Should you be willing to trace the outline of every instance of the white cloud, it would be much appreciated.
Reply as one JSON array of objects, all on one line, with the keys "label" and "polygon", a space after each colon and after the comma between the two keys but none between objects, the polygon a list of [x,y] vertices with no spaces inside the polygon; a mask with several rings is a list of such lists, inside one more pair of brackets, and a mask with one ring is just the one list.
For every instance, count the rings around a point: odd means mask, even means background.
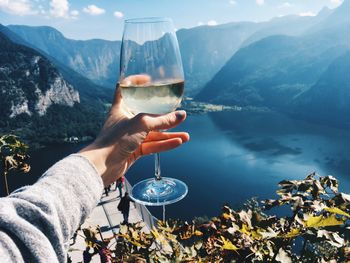
[{"label": "white cloud", "polygon": [[234,5],[238,4],[237,3],[237,1],[233,0],[229,0],[229,4]]},{"label": "white cloud", "polygon": [[0,10],[11,14],[20,15],[32,15],[37,13],[36,11],[32,10],[31,3],[27,0],[0,0]]},{"label": "white cloud", "polygon": [[119,11],[116,11],[112,14],[116,17],[119,18],[123,18],[124,16],[124,14],[123,13]]},{"label": "white cloud", "polygon": [[342,0],[330,0],[331,4],[338,5],[340,5],[342,2]]},{"label": "white cloud", "polygon": [[50,5],[50,14],[55,17],[68,18],[69,18],[69,5],[68,0],[51,0]]},{"label": "white cloud", "polygon": [[264,5],[265,1],[263,0],[256,0],[256,4],[260,6]]},{"label": "white cloud", "polygon": [[305,12],[299,13],[299,16],[305,17],[306,16],[310,16],[310,17],[318,15],[317,14],[311,11],[309,11]]},{"label": "white cloud", "polygon": [[209,20],[207,23],[208,26],[216,26],[217,25],[217,21],[213,20]]},{"label": "white cloud", "polygon": [[293,6],[294,5],[288,2],[284,2],[284,3],[278,6],[278,8],[282,8],[281,9],[285,8],[285,9],[289,8]]},{"label": "white cloud", "polygon": [[83,8],[83,12],[84,12],[91,15],[100,15],[105,13],[105,10],[96,6],[97,5],[88,5],[88,6]]},{"label": "white cloud", "polygon": [[196,24],[199,26],[205,25],[204,24],[204,23],[200,21]]},{"label": "white cloud", "polygon": [[73,10],[69,13],[73,16],[78,16],[79,15],[79,11],[77,10]]},{"label": "white cloud", "polygon": [[46,15],[47,12],[46,11],[42,5],[38,5],[39,13],[42,15]]}]

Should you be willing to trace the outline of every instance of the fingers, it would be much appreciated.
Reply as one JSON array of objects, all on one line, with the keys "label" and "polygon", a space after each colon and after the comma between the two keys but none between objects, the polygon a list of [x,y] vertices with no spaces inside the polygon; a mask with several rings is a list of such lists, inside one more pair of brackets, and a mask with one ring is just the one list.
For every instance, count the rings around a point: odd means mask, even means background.
[{"label": "fingers", "polygon": [[165,140],[175,138],[179,138],[181,139],[183,143],[189,141],[189,134],[185,132],[163,132],[151,131],[147,136],[144,142],[157,141]]},{"label": "fingers", "polygon": [[144,85],[151,82],[151,77],[149,75],[143,74],[140,74],[136,75],[132,75],[127,77],[121,81],[121,84],[127,86],[140,85]]},{"label": "fingers", "polygon": [[118,85],[117,83],[115,92],[113,102],[111,109],[111,112],[119,109],[121,104],[122,99],[121,92],[119,87],[119,83]]},{"label": "fingers", "polygon": [[[132,75],[122,80],[121,80],[120,84],[127,86],[136,85],[144,85],[151,82],[151,77],[148,75],[144,74],[141,74],[137,75]],[[111,111],[114,111],[120,108],[120,107],[122,100],[121,92],[119,87],[119,83],[117,83],[113,102],[111,109]]]},{"label": "fingers", "polygon": [[183,122],[186,118],[186,112],[182,110],[181,111],[177,111],[173,112],[163,115],[155,115],[142,113],[135,116],[132,120],[133,124],[133,128],[134,128],[136,132],[144,131],[148,132],[151,131],[160,130],[164,130],[172,128],[178,125]]},{"label": "fingers", "polygon": [[142,147],[141,150],[142,155],[146,155],[155,153],[160,152],[167,151],[175,148],[179,146],[183,143],[181,139],[182,138],[170,138],[172,139],[165,140],[148,142],[144,142],[140,147]]},{"label": "fingers", "polygon": [[134,153],[132,157],[134,161],[143,155],[153,154],[154,153],[161,152],[173,149],[189,141],[189,134],[185,132],[176,132],[172,133],[158,132],[150,132],[146,139]]}]

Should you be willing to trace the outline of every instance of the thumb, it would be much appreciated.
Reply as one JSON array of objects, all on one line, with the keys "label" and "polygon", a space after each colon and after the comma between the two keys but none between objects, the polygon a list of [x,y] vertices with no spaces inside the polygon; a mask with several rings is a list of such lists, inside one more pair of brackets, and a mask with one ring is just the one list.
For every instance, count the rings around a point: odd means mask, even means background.
[{"label": "thumb", "polygon": [[117,83],[116,86],[116,88],[113,101],[111,109],[111,113],[112,112],[120,108],[120,107],[122,100],[121,92],[119,87],[119,83]]},{"label": "thumb", "polygon": [[186,118],[186,112],[182,110],[180,110],[163,115],[159,115],[149,114],[142,113],[135,116],[132,120],[133,126],[137,132],[145,131],[148,132],[154,130],[166,130],[174,127],[178,125],[183,122]]}]

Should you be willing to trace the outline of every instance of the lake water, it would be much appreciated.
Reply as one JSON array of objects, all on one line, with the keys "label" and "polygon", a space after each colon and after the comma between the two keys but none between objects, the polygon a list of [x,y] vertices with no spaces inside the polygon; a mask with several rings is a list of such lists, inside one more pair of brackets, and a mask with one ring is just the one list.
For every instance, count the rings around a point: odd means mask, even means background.
[{"label": "lake water", "polygon": [[[167,206],[167,217],[178,218],[189,220],[196,216],[206,216],[210,217],[218,215],[223,204],[227,203],[234,207],[241,207],[245,200],[254,196],[262,199],[273,198],[278,182],[284,179],[302,179],[309,173],[315,171],[322,175],[332,174],[340,180],[340,188],[345,192],[350,192],[350,131],[333,128],[292,119],[283,115],[275,113],[229,112],[221,112],[198,116],[189,116],[186,121],[178,130],[188,131],[191,136],[190,142],[179,148],[161,155],[162,172],[163,176],[175,177],[186,182],[189,188],[188,196],[177,204]],[[79,149],[82,145],[68,145],[52,146],[32,154],[32,174],[9,178],[11,185],[15,185],[34,182],[36,178],[45,169],[64,156]],[[132,184],[147,177],[153,176],[154,162],[152,155],[138,161],[127,173],[127,178]],[[161,208],[151,208],[152,213],[161,219]]]}]

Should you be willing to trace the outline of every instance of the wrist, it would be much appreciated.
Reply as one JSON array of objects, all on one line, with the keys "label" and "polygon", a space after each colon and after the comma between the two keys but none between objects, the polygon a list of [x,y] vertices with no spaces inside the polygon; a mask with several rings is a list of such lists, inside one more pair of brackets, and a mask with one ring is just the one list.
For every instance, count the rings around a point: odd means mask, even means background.
[{"label": "wrist", "polygon": [[96,168],[96,169],[100,176],[101,176],[105,173],[107,169],[106,164],[107,156],[104,152],[103,149],[98,148],[94,143],[92,143],[78,152],[78,154],[84,157],[90,161]]},{"label": "wrist", "polygon": [[119,175],[124,174],[127,168],[127,164],[119,158],[115,158],[119,155],[114,152],[112,147],[102,147],[95,142],[80,150],[78,154],[84,157],[92,163],[96,168],[105,186],[109,185],[115,181]]}]

